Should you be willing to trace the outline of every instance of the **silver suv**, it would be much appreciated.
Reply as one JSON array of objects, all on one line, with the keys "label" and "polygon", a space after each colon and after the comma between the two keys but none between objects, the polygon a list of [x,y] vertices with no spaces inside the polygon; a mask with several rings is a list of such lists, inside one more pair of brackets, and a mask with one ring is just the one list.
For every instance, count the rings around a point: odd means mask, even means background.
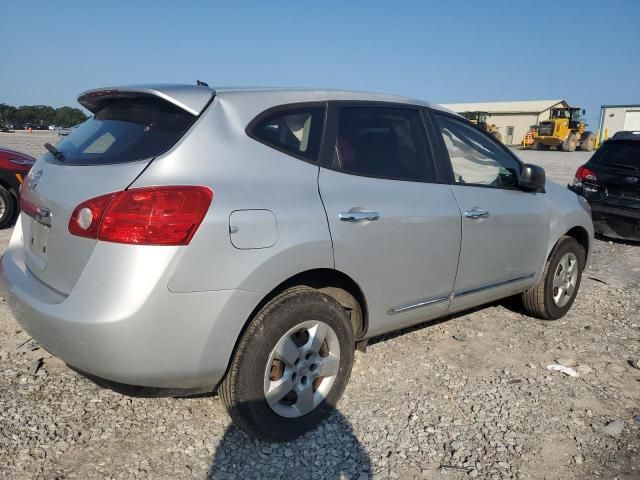
[{"label": "silver suv", "polygon": [[564,316],[574,301],[591,247],[593,231],[588,205],[575,194],[545,180],[543,169],[521,163],[511,151],[455,113],[418,101],[383,95],[326,90],[238,89],[159,85],[99,89],[83,93],[78,101],[94,115],[36,162],[22,187],[21,218],[0,264],[3,288],[17,320],[45,348],[79,370],[117,382],[152,387],[217,389],[236,424],[257,437],[278,441],[292,439],[316,425],[338,401],[348,381],[356,347],[364,347],[368,338],[519,293],[527,313],[549,321]]}]

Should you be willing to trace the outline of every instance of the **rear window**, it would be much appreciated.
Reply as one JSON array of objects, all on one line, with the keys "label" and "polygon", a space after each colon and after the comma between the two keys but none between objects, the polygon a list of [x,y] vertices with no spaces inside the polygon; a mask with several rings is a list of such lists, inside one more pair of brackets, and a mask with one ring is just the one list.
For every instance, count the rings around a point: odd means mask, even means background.
[{"label": "rear window", "polygon": [[[64,154],[63,164],[83,164],[92,165],[122,163],[151,158],[163,153],[176,143],[192,124],[196,117],[174,105],[155,97],[115,99],[96,112],[93,117],[76,127],[55,147]],[[48,161],[56,161],[52,154],[47,154]]]},{"label": "rear window", "polygon": [[592,159],[592,163],[599,165],[605,165],[631,171],[640,171],[640,141],[614,141],[603,144],[598,150]]}]

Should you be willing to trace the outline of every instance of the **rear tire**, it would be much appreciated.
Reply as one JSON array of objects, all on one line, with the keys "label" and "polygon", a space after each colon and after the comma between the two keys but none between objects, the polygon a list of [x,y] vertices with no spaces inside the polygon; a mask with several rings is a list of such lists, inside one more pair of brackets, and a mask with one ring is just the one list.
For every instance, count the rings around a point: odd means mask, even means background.
[{"label": "rear tire", "polygon": [[16,197],[8,190],[1,186],[0,187],[0,229],[10,228],[14,224],[17,217],[18,209],[18,202]]},{"label": "rear tire", "polygon": [[[574,301],[580,286],[582,272],[585,265],[586,253],[581,245],[572,237],[564,236],[558,241],[545,265],[545,269],[538,285],[526,291],[522,295],[523,306],[528,314],[534,317],[546,320],[556,320],[566,315]],[[572,267],[576,270],[572,270],[571,259],[576,259]]]},{"label": "rear tire", "polygon": [[219,389],[220,395],[234,423],[249,435],[263,440],[279,442],[292,440],[312,429],[331,413],[342,394],[349,379],[354,357],[355,339],[351,323],[343,307],[331,297],[309,287],[293,287],[280,294],[267,303],[252,320],[239,342],[228,372]]},{"label": "rear tire", "polygon": [[573,152],[575,151],[577,146],[577,142],[575,134],[571,133],[567,138],[562,144],[562,150],[566,152]]}]

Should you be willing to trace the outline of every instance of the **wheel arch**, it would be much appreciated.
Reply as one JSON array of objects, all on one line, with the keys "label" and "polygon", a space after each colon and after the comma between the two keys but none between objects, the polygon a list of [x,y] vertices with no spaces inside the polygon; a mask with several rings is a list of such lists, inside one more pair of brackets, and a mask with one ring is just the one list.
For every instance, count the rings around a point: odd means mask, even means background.
[{"label": "wheel arch", "polygon": [[575,226],[568,231],[564,234],[573,238],[583,247],[585,251],[585,255],[588,255],[590,246],[590,242],[589,235],[587,231],[584,227],[579,226]]},{"label": "wheel arch", "polygon": [[563,233],[558,236],[548,250],[546,260],[548,261],[553,253],[556,246],[561,239],[565,236],[573,238],[584,248],[586,258],[585,259],[587,265],[589,262],[590,246],[591,248],[590,238],[589,234],[586,228],[579,225],[577,225],[570,228]]},{"label": "wheel arch", "polygon": [[368,322],[367,306],[363,291],[357,283],[349,276],[339,270],[327,268],[315,268],[298,273],[283,281],[264,296],[246,321],[247,325],[261,308],[273,298],[286,289],[296,286],[307,286],[318,290],[330,296],[347,309],[353,325],[356,339],[360,338],[366,333]]}]

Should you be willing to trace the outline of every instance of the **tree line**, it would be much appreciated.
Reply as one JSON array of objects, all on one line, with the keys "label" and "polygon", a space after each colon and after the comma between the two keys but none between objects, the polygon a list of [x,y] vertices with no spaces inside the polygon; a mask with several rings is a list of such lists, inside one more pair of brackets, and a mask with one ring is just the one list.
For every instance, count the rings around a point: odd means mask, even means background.
[{"label": "tree line", "polygon": [[14,107],[0,102],[0,127],[21,126],[25,124],[52,125],[63,127],[70,127],[83,122],[87,119],[87,115],[80,109],[66,106],[55,108],[43,105],[35,105]]}]

